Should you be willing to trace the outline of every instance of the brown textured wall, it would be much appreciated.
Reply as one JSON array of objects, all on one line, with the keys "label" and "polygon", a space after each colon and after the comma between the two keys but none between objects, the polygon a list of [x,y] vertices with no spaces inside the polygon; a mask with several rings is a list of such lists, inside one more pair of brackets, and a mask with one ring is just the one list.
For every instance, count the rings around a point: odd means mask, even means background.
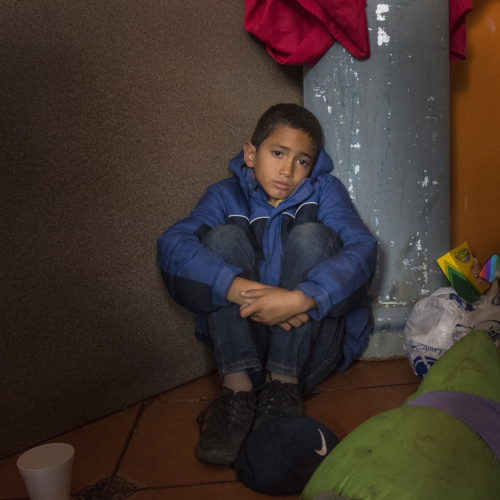
[{"label": "brown textured wall", "polygon": [[156,238],[167,226],[187,213],[208,184],[227,175],[227,160],[236,153],[262,111],[277,101],[302,102],[302,74],[300,68],[282,68],[267,55],[262,45],[243,30],[243,2],[220,0],[201,2],[192,0],[136,1],[61,0],[20,2],[7,0],[0,5],[0,41],[1,225],[0,272],[2,282],[0,348],[0,455],[4,455],[114,411],[204,373],[213,367],[205,349],[193,339],[191,317],[166,295],[156,264]]}]

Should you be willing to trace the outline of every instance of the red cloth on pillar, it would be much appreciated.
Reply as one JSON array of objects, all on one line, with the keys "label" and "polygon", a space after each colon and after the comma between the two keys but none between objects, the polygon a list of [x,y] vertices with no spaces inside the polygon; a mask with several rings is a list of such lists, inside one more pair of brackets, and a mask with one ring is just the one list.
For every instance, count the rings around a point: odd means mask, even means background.
[{"label": "red cloth on pillar", "polygon": [[[281,64],[314,66],[335,41],[339,42],[355,57],[361,59],[369,57],[370,52],[366,13],[366,0],[245,0],[244,28],[266,44],[268,53]],[[449,20],[450,60],[464,59],[466,55],[466,15],[472,8],[471,0],[449,0]]]},{"label": "red cloth on pillar", "polygon": [[245,0],[244,28],[266,44],[268,53],[281,64],[296,65],[314,65],[335,41],[341,43],[354,57],[362,59],[368,57],[370,53],[366,15],[365,10],[366,0]]},{"label": "red cloth on pillar", "polygon": [[450,42],[450,58],[452,61],[456,60],[465,59],[466,55],[466,46],[467,42],[466,31],[466,15],[472,8],[472,4],[470,0],[450,0],[449,5],[449,20]]}]

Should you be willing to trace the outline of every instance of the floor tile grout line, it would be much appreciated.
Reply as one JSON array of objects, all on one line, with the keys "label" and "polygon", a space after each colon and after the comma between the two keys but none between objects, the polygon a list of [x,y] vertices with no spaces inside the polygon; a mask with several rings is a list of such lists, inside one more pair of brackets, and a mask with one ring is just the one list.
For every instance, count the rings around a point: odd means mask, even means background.
[{"label": "floor tile grout line", "polygon": [[364,385],[356,386],[341,388],[334,388],[322,387],[320,393],[320,394],[325,393],[342,392],[354,390],[369,389],[383,389],[389,387],[398,387],[415,385],[419,385],[420,381],[416,380],[418,381],[413,382],[395,383],[379,385]]},{"label": "floor tile grout line", "polygon": [[123,446],[119,457],[111,475],[108,480],[106,485],[104,489],[104,493],[108,493],[111,488],[112,491],[112,487],[117,475],[123,459],[127,451],[134,434],[138,426],[143,414],[146,407],[150,405],[149,401],[148,403],[141,403],[138,411],[130,430],[126,440]]},{"label": "floor tile grout line", "polygon": [[[212,482],[190,483],[179,484],[163,485],[144,487],[138,487],[134,489],[134,493],[151,491],[160,490],[165,490],[177,488],[205,487],[227,484],[233,484],[241,482],[235,479],[233,480],[221,480]],[[114,494],[124,493],[128,493],[132,490],[124,489],[119,489],[111,491]]]},{"label": "floor tile grout line", "polygon": [[201,396],[197,398],[178,398],[178,397],[170,399],[167,397],[163,397],[161,401],[157,400],[150,401],[148,404],[152,406],[165,404],[166,403],[196,403],[209,402],[216,397],[216,393],[212,396]]}]

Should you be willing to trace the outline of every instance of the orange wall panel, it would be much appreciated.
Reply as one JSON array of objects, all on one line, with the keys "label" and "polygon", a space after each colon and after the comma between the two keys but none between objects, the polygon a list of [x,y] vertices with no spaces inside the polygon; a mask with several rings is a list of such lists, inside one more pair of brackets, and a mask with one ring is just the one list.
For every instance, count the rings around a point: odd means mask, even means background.
[{"label": "orange wall panel", "polygon": [[468,242],[471,249],[483,263],[492,253],[500,253],[500,211],[498,207],[500,197],[500,2],[493,0],[473,1],[473,10],[467,15],[467,60],[451,63],[451,92],[451,243],[453,247],[464,241]]}]

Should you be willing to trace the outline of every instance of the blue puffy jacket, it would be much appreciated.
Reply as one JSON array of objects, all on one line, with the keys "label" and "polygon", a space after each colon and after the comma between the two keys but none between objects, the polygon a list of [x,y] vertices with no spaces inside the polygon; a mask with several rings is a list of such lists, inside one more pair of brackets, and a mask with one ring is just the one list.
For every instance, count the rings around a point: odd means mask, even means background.
[{"label": "blue puffy jacket", "polygon": [[[366,294],[376,264],[376,241],[358,215],[345,188],[339,179],[328,174],[334,168],[330,158],[322,149],[311,174],[293,193],[276,207],[269,204],[265,193],[253,176],[253,171],[244,164],[243,151],[230,161],[230,168],[236,176],[217,182],[209,187],[189,216],[180,220],[164,232],[158,240],[158,260],[167,288],[174,299],[193,312],[203,315],[211,311],[206,306],[214,307],[227,305],[226,294],[234,278],[240,273],[242,269],[226,264],[223,259],[200,243],[200,236],[209,229],[223,224],[232,223],[251,229],[261,249],[263,258],[259,263],[260,282],[278,287],[280,277],[282,232],[295,224],[311,221],[320,222],[332,228],[342,240],[342,246],[335,256],[323,261],[310,270],[306,280],[296,287],[317,301],[317,309],[307,311],[311,318],[319,320],[328,315],[346,315],[346,328],[344,344],[344,361],[340,369],[347,367],[366,345],[372,325],[371,314]],[[186,292],[191,282],[196,282],[196,294]]]}]

